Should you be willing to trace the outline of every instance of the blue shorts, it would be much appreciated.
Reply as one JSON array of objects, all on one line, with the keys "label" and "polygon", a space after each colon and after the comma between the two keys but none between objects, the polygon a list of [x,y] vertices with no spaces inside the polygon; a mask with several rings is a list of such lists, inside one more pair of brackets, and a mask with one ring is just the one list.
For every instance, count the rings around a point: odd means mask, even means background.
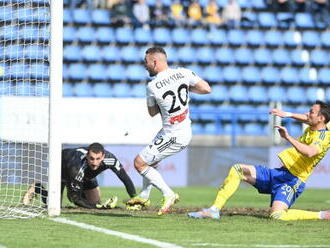
[{"label": "blue shorts", "polygon": [[303,191],[305,187],[305,183],[303,182],[297,177],[293,175],[285,168],[280,168],[272,169],[262,166],[255,166],[256,170],[256,183],[254,186],[258,191],[259,193],[266,194],[271,194],[271,206],[274,201],[280,201],[285,203],[290,208]]}]

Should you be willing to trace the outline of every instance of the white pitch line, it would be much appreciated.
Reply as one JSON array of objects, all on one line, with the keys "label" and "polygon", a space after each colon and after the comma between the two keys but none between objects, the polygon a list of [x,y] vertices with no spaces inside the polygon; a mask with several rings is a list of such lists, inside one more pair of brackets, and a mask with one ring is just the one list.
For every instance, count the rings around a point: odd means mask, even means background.
[{"label": "white pitch line", "polygon": [[166,248],[182,248],[184,247],[180,246],[170,243],[163,242],[138,236],[125,233],[104,228],[97,227],[89,224],[77,222],[63,218],[50,218],[50,220],[61,223],[73,225],[81,228],[103,233],[109,235],[116,236],[121,238],[138,242],[152,245],[157,247]]},{"label": "white pitch line", "polygon": [[2,245],[0,245],[0,248],[8,248]]},{"label": "white pitch line", "polygon": [[195,243],[190,245],[194,246],[198,246],[213,247],[243,247],[262,248],[330,248],[330,245],[276,245],[258,244],[226,244],[208,243]]}]

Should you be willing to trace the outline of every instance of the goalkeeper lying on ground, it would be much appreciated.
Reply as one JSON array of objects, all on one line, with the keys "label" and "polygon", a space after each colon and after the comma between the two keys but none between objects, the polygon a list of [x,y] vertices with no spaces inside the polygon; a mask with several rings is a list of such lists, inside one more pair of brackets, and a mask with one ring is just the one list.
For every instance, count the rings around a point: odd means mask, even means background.
[{"label": "goalkeeper lying on ground", "polygon": [[[86,208],[97,208],[101,209],[114,208],[119,198],[115,197],[110,198],[103,203],[101,203],[100,196],[100,191],[96,176],[98,175],[107,169],[111,169],[124,184],[130,197],[134,197],[136,195],[136,191],[132,181],[117,158],[111,153],[104,149],[102,145],[98,143],[93,143],[87,149],[86,147],[71,149],[66,149],[62,150],[62,165],[61,188],[61,195],[63,195],[64,188],[67,187],[67,195],[69,200],[78,206]],[[42,200],[46,205],[48,193],[40,183],[34,183],[23,196],[22,201],[24,205],[30,205],[37,194],[41,195]]]}]

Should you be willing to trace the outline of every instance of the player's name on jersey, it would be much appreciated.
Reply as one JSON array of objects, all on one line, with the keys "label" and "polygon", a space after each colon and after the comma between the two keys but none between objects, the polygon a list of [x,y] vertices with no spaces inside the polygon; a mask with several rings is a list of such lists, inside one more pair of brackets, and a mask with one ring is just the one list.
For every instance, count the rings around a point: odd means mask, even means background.
[{"label": "player's name on jersey", "polygon": [[179,72],[180,73],[176,73],[167,78],[164,79],[159,82],[155,82],[157,83],[155,84],[158,89],[159,89],[165,86],[170,84],[171,82],[184,78],[184,76]]}]

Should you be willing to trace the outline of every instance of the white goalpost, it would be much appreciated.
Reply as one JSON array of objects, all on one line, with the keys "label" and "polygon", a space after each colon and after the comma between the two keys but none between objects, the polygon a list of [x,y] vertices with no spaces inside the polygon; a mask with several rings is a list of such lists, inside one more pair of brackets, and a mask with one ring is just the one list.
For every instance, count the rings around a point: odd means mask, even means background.
[{"label": "white goalpost", "polygon": [[[27,218],[39,216],[56,216],[60,214],[61,143],[60,107],[62,92],[62,36],[63,4],[62,0],[1,0],[0,5],[0,152],[0,218]],[[41,186],[37,190],[48,190],[47,202],[44,197],[32,197],[28,204],[23,204],[22,197],[29,187],[36,184]]]}]

